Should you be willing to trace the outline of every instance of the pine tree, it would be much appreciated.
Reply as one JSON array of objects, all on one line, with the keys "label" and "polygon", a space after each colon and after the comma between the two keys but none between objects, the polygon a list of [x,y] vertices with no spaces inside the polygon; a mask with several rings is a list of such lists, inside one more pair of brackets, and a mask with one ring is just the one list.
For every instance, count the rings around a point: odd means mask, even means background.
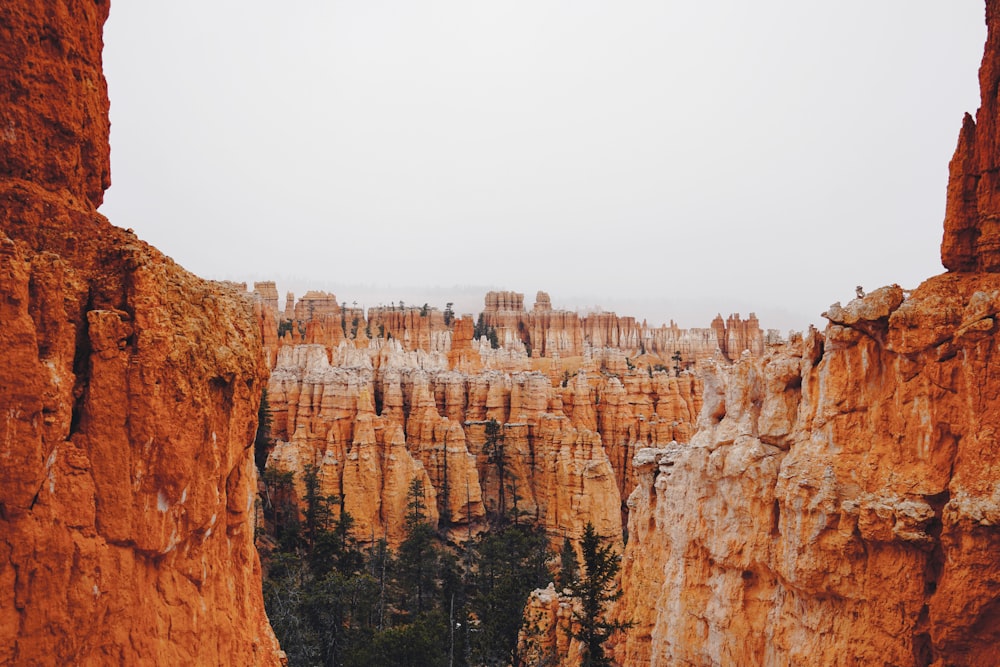
[{"label": "pine tree", "polygon": [[588,522],[581,543],[583,569],[570,587],[573,597],[578,600],[579,606],[572,614],[576,630],[571,628],[570,633],[573,638],[583,643],[583,658],[582,667],[611,667],[612,661],[604,654],[604,644],[613,633],[630,627],[630,623],[606,620],[607,606],[622,596],[616,580],[620,567],[620,556],[615,552],[614,545],[596,533],[592,523]]},{"label": "pine tree", "polygon": [[570,588],[577,579],[579,570],[576,552],[571,541],[568,536],[564,538],[562,547],[560,551],[560,568],[557,574],[556,584],[559,591]]},{"label": "pine tree", "polygon": [[425,510],[423,481],[419,478],[414,478],[409,485],[406,522],[408,535],[399,548],[397,566],[397,582],[401,595],[401,607],[412,619],[430,609],[434,595],[437,589],[439,555],[434,543],[434,530],[425,520]]},{"label": "pine tree", "polygon": [[479,621],[473,647],[475,658],[474,665],[502,665],[521,664],[516,653],[518,632],[522,624],[524,607],[531,590],[544,586],[550,577],[546,562],[549,556],[546,536],[539,528],[525,524],[507,526],[483,535],[475,545],[476,567],[472,608]]},{"label": "pine tree", "polygon": [[498,506],[496,522],[502,525],[506,520],[506,498],[505,494],[506,480],[506,455],[502,425],[492,417],[485,425],[484,434],[485,439],[483,449],[487,456],[488,463],[496,467],[498,478]]}]

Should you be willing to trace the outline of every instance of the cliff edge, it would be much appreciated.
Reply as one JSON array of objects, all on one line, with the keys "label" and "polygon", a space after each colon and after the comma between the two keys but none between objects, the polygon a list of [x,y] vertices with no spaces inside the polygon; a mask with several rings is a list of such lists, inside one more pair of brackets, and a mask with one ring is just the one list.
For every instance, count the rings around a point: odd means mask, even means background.
[{"label": "cliff edge", "polygon": [[894,285],[828,310],[826,329],[772,348],[763,357],[748,357],[707,377],[703,408],[691,444],[643,450],[633,459],[639,484],[629,498],[629,540],[623,562],[623,595],[617,614],[637,624],[618,643],[616,656],[623,665],[825,665],[992,666],[1000,654],[1000,397],[997,335],[1000,310],[1000,200],[997,196],[1000,130],[997,126],[997,90],[1000,85],[1000,0],[987,0],[989,35],[981,71],[982,105],[975,122],[967,115],[951,168],[942,255],[948,273],[931,278],[910,293]]},{"label": "cliff edge", "polygon": [[109,2],[14,0],[0,4],[0,313],[0,595],[0,663],[26,665],[279,664],[281,656],[264,613],[257,556],[253,543],[254,466],[250,452],[266,370],[252,302],[232,289],[194,277],[128,231],[114,227],[96,211],[109,184],[108,97],[101,66],[102,30]]}]

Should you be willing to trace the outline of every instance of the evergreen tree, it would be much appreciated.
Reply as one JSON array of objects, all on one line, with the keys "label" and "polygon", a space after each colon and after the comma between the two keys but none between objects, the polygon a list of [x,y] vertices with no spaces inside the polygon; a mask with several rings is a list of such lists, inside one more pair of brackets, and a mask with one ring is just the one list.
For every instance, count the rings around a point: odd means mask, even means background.
[{"label": "evergreen tree", "polygon": [[678,349],[671,357],[673,364],[673,368],[675,375],[675,377],[679,377],[681,370],[682,358],[681,354]]},{"label": "evergreen tree", "polygon": [[521,627],[524,607],[531,590],[544,586],[550,577],[547,565],[548,547],[544,532],[533,526],[522,524],[506,526],[482,536],[475,548],[476,568],[471,606],[479,622],[473,648],[475,665],[501,665],[520,664],[516,653],[518,634]]},{"label": "evergreen tree", "polygon": [[498,506],[497,513],[494,519],[497,524],[502,525],[506,520],[506,465],[507,465],[502,425],[492,417],[485,425],[484,434],[485,439],[483,449],[487,456],[488,463],[496,467],[498,478]]},{"label": "evergreen tree", "polygon": [[557,574],[556,583],[557,587],[560,592],[565,589],[570,588],[577,579],[579,571],[576,551],[573,546],[572,541],[566,535],[560,553],[560,568]]},{"label": "evergreen tree", "polygon": [[396,583],[401,596],[399,610],[402,614],[401,619],[413,618],[430,609],[437,590],[439,554],[434,541],[434,530],[425,519],[424,487],[421,478],[414,478],[409,485],[406,522],[407,528],[407,538],[400,544],[396,566]]},{"label": "evergreen tree", "polygon": [[607,606],[622,595],[616,580],[620,567],[620,556],[614,551],[614,546],[596,533],[592,523],[587,522],[581,545],[583,568],[570,587],[573,597],[578,600],[579,606],[572,615],[577,630],[569,629],[573,638],[583,643],[583,667],[609,667],[613,664],[604,652],[604,644],[611,635],[627,628],[632,624],[606,620]]},{"label": "evergreen tree", "polygon": [[339,502],[336,496],[322,496],[319,487],[318,467],[313,465],[305,465],[303,473],[303,480],[305,487],[305,493],[303,500],[305,505],[304,516],[303,536],[310,550],[314,549],[317,541],[323,533],[330,531],[334,524],[334,508]]}]

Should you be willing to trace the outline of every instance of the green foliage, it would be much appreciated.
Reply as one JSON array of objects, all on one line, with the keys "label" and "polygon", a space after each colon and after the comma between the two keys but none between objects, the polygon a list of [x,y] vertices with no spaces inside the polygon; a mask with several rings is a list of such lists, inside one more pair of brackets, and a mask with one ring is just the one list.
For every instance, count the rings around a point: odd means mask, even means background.
[{"label": "green foliage", "polygon": [[346,511],[336,518],[336,496],[323,496],[319,487],[318,469],[314,466],[306,466],[302,477],[305,486],[303,520],[299,523],[299,512],[294,500],[294,473],[265,472],[265,493],[272,501],[264,505],[266,518],[269,506],[277,548],[264,559],[267,569],[263,589],[265,606],[282,647],[288,655],[290,665],[347,665],[351,650],[367,643],[376,615],[380,582],[365,567],[365,558],[351,535],[352,518]]},{"label": "green foliage", "polygon": [[475,554],[477,567],[474,577],[474,592],[472,596],[471,607],[479,623],[472,648],[474,665],[499,665],[521,664],[516,653],[518,633],[521,625],[524,606],[531,590],[546,585],[550,578],[546,563],[548,556],[547,541],[543,532],[533,526],[512,524],[486,534],[476,543]]},{"label": "green foliage", "polygon": [[561,385],[563,388],[567,387],[571,376],[568,370],[564,371],[563,377]]},{"label": "green foliage", "polygon": [[671,358],[674,363],[673,368],[675,376],[679,377],[681,370],[682,366],[682,357],[679,350],[673,354]]},{"label": "green foliage", "polygon": [[486,324],[484,314],[480,313],[476,324],[474,328],[474,333],[473,337],[477,340],[485,336],[490,343],[492,349],[497,349],[500,347],[497,333],[495,327]]},{"label": "green foliage", "polygon": [[398,619],[403,620],[417,616],[423,612],[431,609],[432,601],[438,591],[437,586],[437,579],[440,554],[434,543],[434,530],[429,524],[421,522],[410,527],[408,536],[399,547],[398,561],[396,565],[396,581],[400,594],[398,602]]},{"label": "green foliage", "polygon": [[290,552],[297,548],[301,531],[298,508],[296,502],[293,482],[295,473],[289,472],[283,472],[273,469],[266,469],[263,475],[264,491],[262,501],[265,520],[271,527],[271,533],[281,551]]},{"label": "green foliage", "polygon": [[630,359],[626,357],[626,363],[628,370],[635,370],[636,366],[635,365]]},{"label": "green foliage", "polygon": [[579,574],[579,568],[576,552],[571,541],[567,535],[564,539],[560,552],[560,566],[556,580],[556,586],[559,591],[570,588],[577,579]]},{"label": "green foliage", "polygon": [[423,615],[410,624],[390,628],[374,634],[368,644],[357,648],[350,656],[345,665],[370,666],[381,665],[399,667],[433,667],[449,665],[448,618],[440,610]]},{"label": "green foliage", "polygon": [[274,444],[271,435],[271,417],[266,386],[262,391],[261,399],[258,411],[258,424],[254,442],[254,453],[255,463],[259,471],[264,471],[267,458]]},{"label": "green foliage", "polygon": [[[461,562],[441,541],[428,521],[424,484],[417,477],[409,484],[406,513],[406,536],[395,553],[371,534],[372,543],[362,552],[353,535],[354,519],[337,505],[337,497],[323,494],[318,468],[308,465],[303,472],[302,516],[295,504],[294,475],[270,470],[265,475],[267,526],[286,535],[273,550],[261,553],[265,569],[264,595],[267,612],[291,666],[358,667],[370,665],[406,665],[463,667],[525,664],[516,649],[527,595],[550,580],[548,541],[543,531],[528,523],[501,522],[466,546]],[[495,420],[486,423],[492,466],[504,461],[502,425]]]},{"label": "green foliage", "polygon": [[503,524],[506,520],[506,472],[507,462],[503,430],[502,425],[493,418],[485,423],[483,452],[487,455],[487,462],[496,468],[498,479],[498,505],[494,520],[497,524]]},{"label": "green foliage", "polygon": [[425,517],[426,505],[424,501],[425,496],[423,480],[418,477],[414,477],[409,483],[407,498],[408,498],[406,519],[407,527],[412,530],[412,528],[425,522]]},{"label": "green foliage", "polygon": [[288,319],[289,320],[283,320],[278,323],[277,334],[279,339],[287,333],[291,333],[293,329],[293,324],[292,320]]},{"label": "green foliage", "polygon": [[426,303],[421,307],[420,314],[421,317],[425,317],[428,315],[429,311],[429,305],[430,304]]},{"label": "green foliage", "polygon": [[570,629],[571,636],[584,644],[582,667],[609,667],[613,664],[604,651],[604,644],[612,634],[627,628],[632,624],[606,620],[607,606],[622,595],[615,580],[620,568],[620,555],[615,552],[614,545],[596,533],[592,523],[588,522],[581,542],[582,570],[569,587],[573,595],[579,602],[579,608],[572,613],[577,630]]},{"label": "green foliage", "polygon": [[453,302],[447,302],[443,315],[444,319],[444,323],[446,326],[450,326],[454,319]]}]

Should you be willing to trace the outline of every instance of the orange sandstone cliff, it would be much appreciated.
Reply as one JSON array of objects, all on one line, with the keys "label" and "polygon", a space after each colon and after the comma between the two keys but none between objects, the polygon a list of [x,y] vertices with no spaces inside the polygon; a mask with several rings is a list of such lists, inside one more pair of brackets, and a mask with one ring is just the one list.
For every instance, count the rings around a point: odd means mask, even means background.
[{"label": "orange sandstone cliff", "polygon": [[35,665],[278,664],[281,657],[264,612],[252,524],[255,476],[250,449],[256,426],[256,407],[267,372],[253,302],[225,286],[197,279],[127,231],[113,227],[96,210],[109,183],[108,99],[101,67],[102,27],[109,9],[107,1],[13,0],[0,4],[0,345],[0,633],[0,664]]},{"label": "orange sandstone cliff", "polygon": [[645,449],[633,460],[639,484],[629,497],[629,542],[625,551],[618,617],[637,624],[617,642],[616,655],[622,665],[996,665],[1000,660],[1000,376],[997,320],[1000,310],[996,167],[1000,162],[996,91],[1000,77],[1000,0],[987,1],[989,36],[980,76],[983,96],[976,123],[966,117],[951,170],[942,259],[949,272],[930,279],[909,293],[893,285],[827,311],[828,326],[708,375],[698,429],[689,444]]}]

